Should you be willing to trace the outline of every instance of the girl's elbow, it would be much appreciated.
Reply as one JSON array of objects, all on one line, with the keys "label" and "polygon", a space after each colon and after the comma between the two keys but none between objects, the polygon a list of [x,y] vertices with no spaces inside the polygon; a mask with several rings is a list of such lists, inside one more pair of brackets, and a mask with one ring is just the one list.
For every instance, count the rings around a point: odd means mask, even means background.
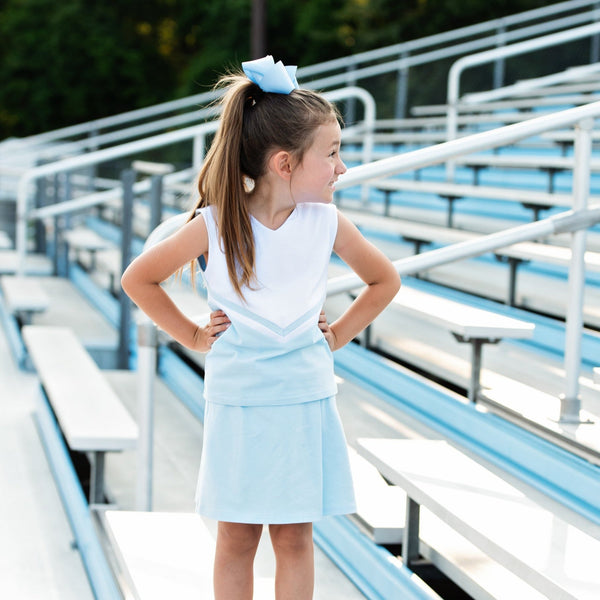
[{"label": "girl's elbow", "polygon": [[401,277],[394,268],[383,278],[379,282],[380,297],[385,306],[389,304],[394,298],[400,289],[401,285]]},{"label": "girl's elbow", "polygon": [[131,296],[131,292],[134,286],[133,277],[131,271],[127,268],[122,275],[120,281],[121,287],[127,295]]},{"label": "girl's elbow", "polygon": [[390,276],[390,291],[392,298],[397,294],[401,287],[401,277],[399,273],[394,269],[392,274]]}]

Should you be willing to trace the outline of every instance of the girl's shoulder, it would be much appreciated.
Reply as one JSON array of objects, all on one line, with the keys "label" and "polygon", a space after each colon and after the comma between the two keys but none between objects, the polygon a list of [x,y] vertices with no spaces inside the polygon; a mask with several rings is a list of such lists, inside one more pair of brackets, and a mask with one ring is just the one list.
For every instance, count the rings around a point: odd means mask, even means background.
[{"label": "girl's shoulder", "polygon": [[299,220],[302,224],[303,229],[313,232],[320,232],[326,235],[329,240],[334,240],[337,234],[338,226],[338,212],[337,208],[334,204],[314,203],[303,203],[296,205]]},{"label": "girl's shoulder", "polygon": [[211,217],[209,218],[214,218],[213,213],[213,208],[215,208],[211,205],[206,205],[195,210],[195,215],[201,215],[206,219],[207,216]]},{"label": "girl's shoulder", "polygon": [[204,220],[205,223],[208,230],[216,229],[217,225],[216,214],[216,208],[212,205],[208,205],[197,209],[195,213],[196,217],[201,216]]},{"label": "girl's shoulder", "polygon": [[333,204],[316,203],[308,202],[295,205],[298,213],[307,218],[325,218],[337,220],[337,207]]}]

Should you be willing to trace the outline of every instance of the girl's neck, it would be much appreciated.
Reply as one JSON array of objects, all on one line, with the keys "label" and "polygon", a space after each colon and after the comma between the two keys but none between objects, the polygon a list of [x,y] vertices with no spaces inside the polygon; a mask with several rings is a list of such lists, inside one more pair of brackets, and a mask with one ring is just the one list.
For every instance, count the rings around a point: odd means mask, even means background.
[{"label": "girl's neck", "polygon": [[[288,193],[269,193],[264,189],[255,189],[248,199],[248,210],[252,216],[265,226],[271,229],[277,229],[284,223],[293,211],[295,207],[295,203]],[[268,192],[274,192],[271,188]]]}]

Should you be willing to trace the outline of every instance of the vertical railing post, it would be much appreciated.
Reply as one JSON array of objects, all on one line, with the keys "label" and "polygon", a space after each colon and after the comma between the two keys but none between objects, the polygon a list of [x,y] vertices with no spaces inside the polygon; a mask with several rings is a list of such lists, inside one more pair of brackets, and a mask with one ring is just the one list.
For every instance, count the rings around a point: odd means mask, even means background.
[{"label": "vertical railing post", "polygon": [[[405,118],[407,114],[408,94],[409,70],[409,66],[403,66],[399,68],[397,76],[397,88],[395,110],[395,118],[400,119]],[[401,54],[401,62],[409,58],[410,53],[406,51]]]},{"label": "vertical railing post", "polygon": [[61,241],[62,237],[61,233],[62,223],[62,216],[58,215],[53,217],[53,253],[52,257],[53,261],[53,274],[57,276],[60,274],[61,270],[60,259],[62,250],[61,247]]},{"label": "vertical railing post", "polygon": [[[596,63],[600,61],[600,35],[598,34],[591,37],[590,50],[590,64]],[[594,5],[594,21],[600,21],[600,2],[596,2]]]},{"label": "vertical railing post", "polygon": [[[347,99],[346,103],[346,107],[344,116],[344,120],[347,125],[353,125],[356,121],[356,99],[353,97]],[[352,63],[347,66],[346,70],[347,74],[346,81],[346,86],[356,86],[356,78],[354,74],[356,70],[356,66]]]},{"label": "vertical railing post", "polygon": [[193,138],[193,156],[192,165],[195,170],[198,170],[201,166],[204,160],[204,156],[206,151],[206,133],[202,133]]},{"label": "vertical railing post", "polygon": [[163,183],[163,176],[159,175],[153,175],[151,178],[150,195],[149,193],[150,203],[150,215],[149,232],[152,232],[160,223],[162,219],[162,205]]},{"label": "vertical railing post", "polygon": [[139,435],[137,453],[136,510],[152,511],[153,495],[153,461],[154,409],[154,385],[156,369],[158,338],[156,326],[145,315],[141,315],[137,323],[137,369],[138,421]]},{"label": "vertical railing post", "polygon": [[[585,283],[585,261],[586,229],[582,228],[572,233],[571,250],[571,261],[568,280],[568,300],[566,318],[564,365],[565,369],[565,392],[561,397],[559,422],[574,423],[581,422],[580,412],[581,402],[579,395],[579,382],[581,355],[581,341],[583,326],[583,299]],[[590,186],[590,168],[593,120],[587,118],[576,125],[575,132],[573,187],[573,211],[585,210],[587,206]]]},{"label": "vertical railing post", "polygon": [[[448,77],[447,102],[446,131],[446,141],[450,141],[456,138],[458,126],[458,105],[460,81],[460,76],[462,72],[462,68],[457,60],[450,69]],[[445,175],[447,181],[453,181],[455,174],[455,161],[451,159],[446,162],[446,171]]]},{"label": "vertical railing post", "polygon": [[[72,186],[71,175],[68,171],[61,174],[59,178],[62,182],[62,193],[56,201],[69,201],[72,197]],[[62,258],[62,266],[60,272],[62,275],[68,278],[70,270],[69,244],[63,239],[61,244]],[[69,231],[71,227],[71,213],[67,211],[62,218],[61,234],[66,231]]]},{"label": "vertical railing post", "polygon": [[[46,254],[47,250],[47,241],[45,225],[43,221],[38,219],[35,223],[35,252]],[[47,185],[46,178],[40,178],[36,181],[35,204],[35,208],[41,208],[49,204],[46,186]],[[43,161],[39,160],[36,165],[43,165]]]},{"label": "vertical railing post", "polygon": [[[121,255],[121,274],[125,271],[130,261],[131,255],[133,209],[134,192],[133,187],[135,180],[135,171],[131,169],[123,171],[121,176],[122,186],[122,202]],[[118,368],[126,370],[129,366],[129,354],[131,323],[131,302],[121,287],[119,297],[120,308],[119,341],[117,361]]]},{"label": "vertical railing post", "polygon": [[[97,164],[92,164],[85,168],[85,172],[88,176],[88,184],[87,188],[90,193],[95,190],[95,178],[97,174]],[[99,135],[99,132],[96,128],[88,132],[88,136],[87,152],[95,152],[98,148],[98,144],[96,143],[96,139]]]},{"label": "vertical railing post", "polygon": [[[362,160],[363,164],[367,164],[372,161],[374,146],[374,142],[376,115],[376,110],[375,103],[370,95],[367,95],[364,100],[364,114],[363,114],[365,129],[365,133],[363,137],[363,141]],[[368,184],[363,184],[361,188],[361,201],[364,206],[368,205],[369,199],[369,190],[370,188]]]},{"label": "vertical railing post", "polygon": [[[505,73],[505,58],[498,58],[494,64],[494,69],[493,88],[498,89],[504,85]],[[500,47],[505,46],[506,34],[506,28],[504,24],[497,27],[496,38],[496,47]]]},{"label": "vertical railing post", "polygon": [[[67,227],[66,215],[62,214],[54,217],[54,243],[55,247],[54,264],[53,266],[55,275],[63,277],[68,276],[65,243],[63,233]],[[61,179],[59,173],[55,173],[52,177],[52,187],[53,191],[52,204],[58,204],[61,199]]]}]

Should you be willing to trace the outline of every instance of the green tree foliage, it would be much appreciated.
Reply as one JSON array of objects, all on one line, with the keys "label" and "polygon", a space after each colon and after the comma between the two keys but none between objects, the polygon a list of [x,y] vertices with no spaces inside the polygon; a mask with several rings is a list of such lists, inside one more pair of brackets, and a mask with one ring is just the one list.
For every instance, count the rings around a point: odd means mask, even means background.
[{"label": "green tree foliage", "polygon": [[133,8],[136,2],[105,2],[84,0],[5,0],[0,16],[0,138],[9,135],[24,135],[123,111],[140,105],[153,103],[165,96],[165,90],[172,88],[174,79],[167,61],[161,56],[155,40],[139,31],[139,16]]},{"label": "green tree foliage", "polygon": [[170,3],[168,19],[173,24],[173,45],[170,57],[178,78],[176,91],[177,95],[197,93],[212,87],[219,75],[249,58],[250,0],[219,0],[219,2],[201,2],[189,0],[174,0]]}]

